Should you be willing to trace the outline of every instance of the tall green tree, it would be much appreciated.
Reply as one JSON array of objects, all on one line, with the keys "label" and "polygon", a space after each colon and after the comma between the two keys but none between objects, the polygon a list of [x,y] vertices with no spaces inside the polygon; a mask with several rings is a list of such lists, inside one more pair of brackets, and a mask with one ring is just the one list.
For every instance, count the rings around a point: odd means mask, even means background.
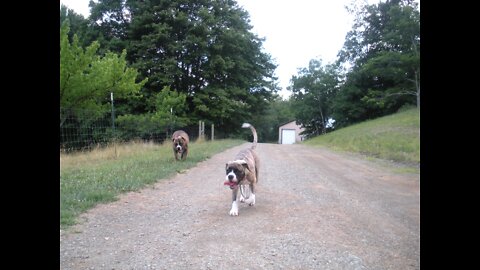
[{"label": "tall green tree", "polygon": [[141,90],[144,100],[126,101],[131,108],[131,113],[141,114],[155,111],[154,101],[156,93],[167,86],[187,96],[188,113],[193,121],[198,120],[215,123],[217,128],[237,130],[239,121],[248,120],[255,115],[266,113],[268,102],[278,89],[273,73],[276,67],[270,56],[262,51],[262,39],[250,32],[248,13],[242,9],[232,0],[215,1],[211,0],[163,0],[141,1],[105,1],[101,0],[96,3],[91,2],[92,14],[90,19],[96,23],[96,27],[106,33],[102,36],[110,41],[103,43],[113,50],[118,49],[109,42],[118,39],[128,50],[127,58],[141,74],[141,79],[148,76],[149,80]]},{"label": "tall green tree", "polygon": [[300,69],[298,75],[292,76],[290,89],[293,93],[292,97],[294,100],[294,109],[297,122],[301,124],[306,129],[304,134],[308,136],[318,135],[326,133],[328,121],[332,116],[332,104],[341,83],[341,76],[338,65],[334,64],[322,65],[322,61],[313,59],[309,63],[309,67]]},{"label": "tall green tree", "polygon": [[91,31],[89,38],[96,40],[101,44],[101,52],[103,53],[109,51],[120,53],[125,49],[130,50],[127,46],[127,28],[130,21],[130,15],[128,10],[125,5],[125,2],[130,2],[123,0],[103,0],[95,2],[90,0],[89,4],[90,10],[90,16],[89,18]]},{"label": "tall green tree", "polygon": [[362,67],[359,72],[363,74],[373,82],[369,87],[367,92],[362,101],[369,103],[388,110],[393,107],[394,110],[406,103],[412,103],[416,101],[418,107],[419,103],[420,88],[418,59],[416,56],[398,52],[379,52],[376,56],[365,63]]},{"label": "tall green tree", "polygon": [[351,8],[350,12],[355,14],[355,22],[352,30],[348,32],[344,45],[338,56],[341,63],[348,63],[351,67],[347,75],[345,86],[340,92],[334,106],[336,119],[341,123],[347,124],[392,113],[405,104],[420,104],[420,15],[417,4],[409,0],[393,0],[371,5],[362,5]]},{"label": "tall green tree", "polygon": [[[84,41],[85,33],[87,32],[88,24],[88,20],[83,17],[83,15],[75,13],[75,11],[67,8],[68,7],[62,4],[60,8],[60,28],[65,21],[68,20],[70,29],[68,33],[69,40],[73,42],[73,37],[76,33],[82,43]],[[79,45],[86,47],[89,44],[83,44],[83,43]]]},{"label": "tall green tree", "polygon": [[338,55],[341,62],[348,62],[353,65],[361,66],[369,59],[374,58],[378,53],[387,51],[400,52],[419,52],[420,46],[420,13],[418,9],[418,4],[411,0],[389,0],[370,5],[366,4],[353,5],[346,9],[355,16],[353,29],[347,33],[344,44]]},{"label": "tall green tree", "polygon": [[66,118],[74,114],[80,109],[84,110],[87,109],[100,115],[109,109],[108,103],[111,92],[117,97],[123,97],[137,94],[142,86],[146,83],[147,79],[137,82],[136,79],[138,74],[136,69],[126,67],[126,50],[120,55],[110,52],[103,56],[97,55],[97,51],[99,46],[98,42],[94,42],[85,49],[81,48],[78,36],[74,34],[72,43],[68,39],[69,27],[69,22],[65,21],[60,30],[60,105],[62,109],[60,116],[60,125],[62,125]]}]

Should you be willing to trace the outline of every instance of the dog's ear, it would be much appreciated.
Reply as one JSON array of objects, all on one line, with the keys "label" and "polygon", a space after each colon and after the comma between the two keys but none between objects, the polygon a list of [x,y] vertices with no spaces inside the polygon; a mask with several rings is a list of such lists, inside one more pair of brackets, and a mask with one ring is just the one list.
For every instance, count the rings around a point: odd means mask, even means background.
[{"label": "dog's ear", "polygon": [[226,163],[225,171],[226,169],[227,171],[229,164],[230,163]]},{"label": "dog's ear", "polygon": [[245,169],[250,170],[248,164],[245,160],[237,160],[236,162],[244,167]]}]

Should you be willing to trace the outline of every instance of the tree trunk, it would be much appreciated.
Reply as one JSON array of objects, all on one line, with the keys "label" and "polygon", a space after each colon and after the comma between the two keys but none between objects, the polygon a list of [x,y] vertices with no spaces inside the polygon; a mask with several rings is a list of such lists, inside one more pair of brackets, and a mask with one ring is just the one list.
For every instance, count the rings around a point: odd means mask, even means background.
[{"label": "tree trunk", "polygon": [[415,82],[416,90],[417,94],[416,92],[417,102],[417,108],[420,108],[420,85],[418,75],[416,70],[415,73]]},{"label": "tree trunk", "polygon": [[325,130],[325,122],[322,110],[321,109],[320,107],[320,112],[322,123],[322,129],[321,134],[325,134],[326,133]]},{"label": "tree trunk", "polygon": [[[417,101],[417,108],[421,107],[420,106],[420,85],[419,80],[420,75],[418,74],[417,70],[414,71],[415,75],[415,83],[417,94],[416,93]],[[412,37],[412,43],[415,55],[418,57],[420,57],[419,52],[415,43],[414,39]]]}]

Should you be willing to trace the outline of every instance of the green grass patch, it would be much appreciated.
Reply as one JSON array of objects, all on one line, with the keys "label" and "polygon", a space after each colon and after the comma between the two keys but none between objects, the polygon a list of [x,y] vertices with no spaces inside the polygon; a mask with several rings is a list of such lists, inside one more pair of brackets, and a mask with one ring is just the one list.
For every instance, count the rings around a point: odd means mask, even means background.
[{"label": "green grass patch", "polygon": [[77,216],[100,203],[115,201],[118,195],[124,192],[135,191],[154,183],[161,179],[169,178],[177,173],[181,173],[216,154],[234,146],[239,145],[246,142],[241,140],[230,140],[225,140],[190,142],[188,158],[184,161],[174,162],[172,146],[169,142],[163,144],[143,143],[133,142],[94,150],[90,152],[71,154],[60,154],[60,228],[66,228],[76,223]]},{"label": "green grass patch", "polygon": [[336,150],[358,153],[377,158],[389,160],[415,165],[420,164],[420,117],[418,109],[413,108],[390,115],[357,124],[323,135],[305,141],[304,144],[314,146],[324,146]]},{"label": "green grass patch", "polygon": [[420,171],[419,167],[411,166],[409,167],[405,167],[397,168],[393,170],[395,173],[404,174],[404,173],[409,174],[418,174]]}]

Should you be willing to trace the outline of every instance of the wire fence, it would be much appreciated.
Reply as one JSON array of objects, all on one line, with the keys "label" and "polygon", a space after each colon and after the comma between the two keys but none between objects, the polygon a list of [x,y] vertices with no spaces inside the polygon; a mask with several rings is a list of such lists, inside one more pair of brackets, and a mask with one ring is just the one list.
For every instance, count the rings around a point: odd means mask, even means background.
[{"label": "wire fence", "polygon": [[96,147],[102,147],[114,142],[118,142],[134,140],[140,140],[158,142],[163,142],[170,132],[169,127],[156,127],[156,130],[143,130],[135,126],[130,125],[129,127],[115,125],[115,120],[110,111],[102,113],[92,110],[69,110],[62,108],[60,110],[60,151],[67,152],[89,150]]},{"label": "wire fence", "polygon": [[[162,143],[177,129],[183,129],[188,133],[191,141],[196,140],[200,133],[199,126],[194,125],[183,127],[178,126],[174,123],[170,123],[163,125],[159,125],[158,123],[146,122],[133,119],[129,121],[116,122],[114,115],[110,112],[100,112],[93,110],[71,110],[60,108],[60,152],[69,152],[89,150],[98,147],[103,147],[114,142],[125,142],[135,140],[139,140],[147,142]],[[210,127],[204,128],[203,129],[205,139],[211,139]],[[223,132],[218,132],[214,134],[216,140],[225,136]]]}]

